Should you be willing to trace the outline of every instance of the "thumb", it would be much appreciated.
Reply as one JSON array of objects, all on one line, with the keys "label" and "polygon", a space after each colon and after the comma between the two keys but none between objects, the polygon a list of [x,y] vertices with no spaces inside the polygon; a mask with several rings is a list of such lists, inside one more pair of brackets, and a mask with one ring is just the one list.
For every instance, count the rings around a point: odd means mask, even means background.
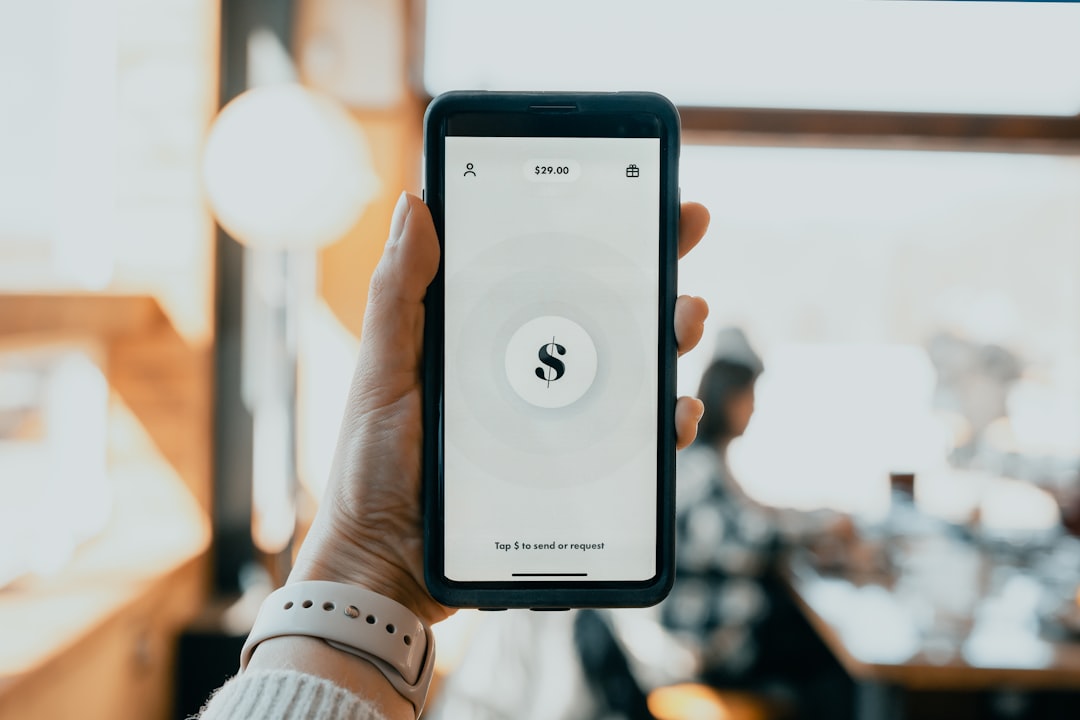
[{"label": "thumb", "polygon": [[434,278],[438,265],[439,247],[432,219],[426,205],[418,197],[403,192],[397,202],[391,223],[390,232],[381,258],[373,274],[368,302],[368,311],[365,316],[365,327],[370,319],[381,320],[383,306],[401,303],[416,305],[421,303],[428,286]]},{"label": "thumb", "polygon": [[407,193],[402,193],[395,208],[388,238],[381,258],[372,276],[362,333],[360,373],[378,368],[377,384],[395,396],[400,396],[416,385],[419,361],[422,348],[425,294],[438,269],[440,250],[431,215],[423,201]]}]

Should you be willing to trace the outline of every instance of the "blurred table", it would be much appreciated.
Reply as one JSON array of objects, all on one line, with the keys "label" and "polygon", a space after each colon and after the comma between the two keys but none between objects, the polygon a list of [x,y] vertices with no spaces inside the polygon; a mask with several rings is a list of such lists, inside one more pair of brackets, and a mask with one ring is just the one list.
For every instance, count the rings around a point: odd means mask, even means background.
[{"label": "blurred table", "polygon": [[1004,558],[973,542],[944,534],[892,541],[903,545],[887,569],[822,568],[810,552],[798,551],[787,558],[781,571],[798,605],[820,637],[856,683],[856,717],[862,720],[903,718],[906,691],[1059,690],[1080,691],[1080,640],[1046,623],[1045,608],[1056,584],[1076,586],[1078,570],[1064,572],[1043,562],[1054,554],[1047,548],[1022,559]]}]

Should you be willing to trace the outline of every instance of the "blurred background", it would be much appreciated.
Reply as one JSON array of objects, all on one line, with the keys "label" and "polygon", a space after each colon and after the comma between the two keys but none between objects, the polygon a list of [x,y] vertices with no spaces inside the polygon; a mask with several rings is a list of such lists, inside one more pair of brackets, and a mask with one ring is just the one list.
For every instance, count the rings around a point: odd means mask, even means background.
[{"label": "blurred background", "polygon": [[261,597],[284,576],[325,484],[358,343],[368,285],[399,191],[420,192],[423,112],[430,98],[449,89],[655,90],[671,97],[683,115],[682,196],[711,208],[710,234],[680,268],[680,292],[704,296],[712,307],[701,349],[679,361],[679,393],[710,397],[715,426],[679,462],[679,579],[671,599],[649,611],[459,614],[438,628],[441,655],[429,715],[450,718],[1073,718],[1080,698],[1080,49],[1080,6],[1067,3],[879,2],[747,3],[550,0],[530,5],[484,0],[0,0],[0,718],[186,717],[230,674]]}]

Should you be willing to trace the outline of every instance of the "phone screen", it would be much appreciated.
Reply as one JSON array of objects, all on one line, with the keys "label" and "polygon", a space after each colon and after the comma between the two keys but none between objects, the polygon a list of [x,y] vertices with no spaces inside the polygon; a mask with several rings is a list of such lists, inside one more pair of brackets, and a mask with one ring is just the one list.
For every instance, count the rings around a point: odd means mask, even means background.
[{"label": "phone screen", "polygon": [[444,574],[449,580],[467,582],[562,581],[648,581],[657,574],[659,248],[661,147],[659,138],[555,137],[486,137],[449,135],[445,138],[443,494],[444,524]]}]

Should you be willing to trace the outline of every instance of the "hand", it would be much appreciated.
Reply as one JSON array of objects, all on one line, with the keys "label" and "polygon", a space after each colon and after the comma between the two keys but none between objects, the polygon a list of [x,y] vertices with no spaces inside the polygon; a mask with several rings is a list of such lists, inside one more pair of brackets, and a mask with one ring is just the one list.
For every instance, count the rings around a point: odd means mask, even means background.
[{"label": "hand", "polygon": [[[424,582],[420,506],[422,409],[420,375],[426,289],[436,274],[440,249],[429,211],[420,199],[404,193],[397,205],[384,252],[372,278],[359,357],[338,442],[327,493],[297,559],[290,581],[318,579],[345,582],[365,587],[403,603],[430,625],[453,613],[429,596]],[[708,305],[701,298],[682,296],[676,301],[675,328],[680,356],[697,345],[702,335]],[[681,210],[679,257],[690,251],[704,236],[710,216],[700,204],[684,203]],[[681,449],[693,441],[703,409],[701,402],[692,398],[679,398],[675,414],[677,444]]]}]

